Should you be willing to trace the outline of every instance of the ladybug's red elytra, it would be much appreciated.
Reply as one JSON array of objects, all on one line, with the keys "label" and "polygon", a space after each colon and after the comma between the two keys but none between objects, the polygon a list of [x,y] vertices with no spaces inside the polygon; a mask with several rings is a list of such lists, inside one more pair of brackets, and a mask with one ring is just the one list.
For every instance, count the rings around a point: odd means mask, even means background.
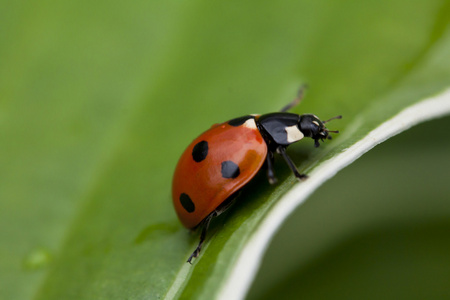
[{"label": "ladybug's red elytra", "polygon": [[247,115],[219,124],[214,125],[194,140],[183,153],[176,167],[173,179],[172,194],[174,207],[181,222],[185,227],[192,229],[203,226],[199,244],[187,260],[190,264],[192,259],[199,255],[211,219],[219,215],[229,207],[238,191],[251,180],[266,163],[268,180],[273,185],[276,181],[273,168],[273,160],[275,152],[281,155],[297,178],[303,180],[308,177],[304,174],[299,173],[295,165],[286,153],[286,147],[306,137],[313,138],[316,148],[320,145],[318,140],[331,139],[330,132],[339,133],[328,129],[323,125],[333,119],[342,118],[338,116],[326,121],[321,121],[317,116],[310,114],[300,115],[286,112],[300,102],[304,89],[300,89],[298,97],[279,112],[260,115]]}]

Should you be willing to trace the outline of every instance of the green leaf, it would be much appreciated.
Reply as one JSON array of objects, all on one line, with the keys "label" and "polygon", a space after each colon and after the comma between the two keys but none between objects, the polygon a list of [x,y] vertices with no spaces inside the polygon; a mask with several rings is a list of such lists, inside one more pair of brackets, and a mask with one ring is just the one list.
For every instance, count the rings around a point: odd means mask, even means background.
[{"label": "green leaf", "polygon": [[[240,258],[285,198],[308,185],[311,192],[328,177],[317,176],[331,161],[346,153],[391,118],[435,96],[447,107],[450,70],[449,1],[404,1],[320,1],[176,2],[148,1],[122,2],[53,1],[1,3],[0,15],[0,137],[0,299],[135,299],[182,298],[211,299],[234,289],[239,296],[245,295],[260,260],[254,260],[251,268],[241,275],[245,284],[238,288],[232,285]],[[325,119],[341,113],[345,118],[329,124],[342,132],[316,150],[311,141],[292,146],[288,153],[311,178],[298,184],[281,160],[276,159],[279,184],[271,187],[261,173],[244,189],[235,206],[213,223],[202,253],[192,266],[184,262],[198,243],[198,235],[189,233],[178,221],[171,202],[171,179],[177,159],[191,140],[212,124],[246,114],[276,111],[290,101],[301,82],[311,86],[297,113],[311,112]],[[365,150],[413,124],[449,112],[443,107],[437,112],[425,104],[424,115],[413,116],[402,126],[366,145]],[[292,205],[264,237],[264,247],[249,253],[258,258]],[[330,175],[346,165],[328,167]]]}]

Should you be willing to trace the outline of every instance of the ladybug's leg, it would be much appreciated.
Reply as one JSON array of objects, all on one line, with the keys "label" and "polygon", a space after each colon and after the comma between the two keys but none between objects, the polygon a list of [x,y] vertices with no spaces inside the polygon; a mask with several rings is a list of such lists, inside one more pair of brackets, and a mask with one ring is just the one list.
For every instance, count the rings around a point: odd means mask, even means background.
[{"label": "ladybug's leg", "polygon": [[273,153],[274,152],[268,151],[266,159],[267,163],[267,174],[268,180],[270,184],[274,184],[277,182],[277,178],[275,177],[273,165]]},{"label": "ladybug's leg", "polygon": [[306,85],[302,85],[299,90],[296,98],[290,103],[281,109],[280,112],[285,112],[289,110],[294,107],[300,103],[304,95],[304,91],[307,87]]},{"label": "ladybug's leg", "polygon": [[308,176],[304,174],[300,174],[295,165],[287,154],[286,151],[285,147],[281,146],[278,146],[277,148],[277,152],[282,156],[294,174],[298,179],[303,180],[307,179]]},{"label": "ladybug's leg", "polygon": [[198,257],[199,254],[204,241],[205,241],[207,230],[210,224],[212,217],[213,219],[216,215],[217,217],[216,211],[214,211],[206,217],[203,222],[202,226],[202,230],[200,238],[200,241],[197,247],[194,251],[190,256],[187,261],[188,263],[192,264],[191,261],[194,258]]},{"label": "ladybug's leg", "polygon": [[201,250],[203,244],[206,238],[206,234],[212,219],[218,216],[224,212],[233,204],[235,199],[240,193],[239,190],[227,199],[218,207],[205,218],[202,222],[200,226],[202,226],[202,231],[200,237],[200,241],[197,247],[187,260],[187,262],[191,264],[192,259],[198,257],[199,254]]}]

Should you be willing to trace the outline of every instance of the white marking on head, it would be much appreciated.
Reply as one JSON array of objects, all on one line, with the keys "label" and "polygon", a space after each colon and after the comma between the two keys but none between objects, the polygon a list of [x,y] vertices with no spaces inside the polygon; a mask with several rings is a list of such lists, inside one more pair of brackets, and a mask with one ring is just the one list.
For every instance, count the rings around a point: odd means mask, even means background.
[{"label": "white marking on head", "polygon": [[285,127],[285,130],[287,134],[287,140],[290,144],[291,143],[301,140],[304,136],[304,135],[297,126],[298,125],[292,125],[294,126]]},{"label": "white marking on head", "polygon": [[247,120],[243,125],[245,127],[251,129],[257,130],[257,126],[254,118],[251,118]]}]

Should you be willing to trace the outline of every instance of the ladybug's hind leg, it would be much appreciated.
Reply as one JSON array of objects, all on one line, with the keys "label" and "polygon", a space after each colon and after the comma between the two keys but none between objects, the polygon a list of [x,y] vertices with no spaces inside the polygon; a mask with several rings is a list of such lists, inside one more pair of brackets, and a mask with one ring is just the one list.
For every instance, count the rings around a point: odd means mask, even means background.
[{"label": "ladybug's hind leg", "polygon": [[207,231],[209,227],[211,220],[226,211],[234,202],[235,198],[239,195],[239,191],[238,191],[228,198],[218,207],[212,212],[200,223],[199,228],[201,225],[202,229],[198,246],[190,256],[187,261],[188,263],[192,264],[192,259],[198,257],[199,254],[201,250],[203,244],[206,238]]},{"label": "ladybug's hind leg", "polygon": [[201,225],[202,226],[202,230],[200,238],[200,241],[197,247],[194,251],[190,256],[187,261],[187,262],[191,264],[192,259],[198,257],[199,254],[204,241],[205,241],[207,230],[210,224],[212,217],[213,219],[216,215],[217,217],[216,211],[213,211],[212,213],[207,216],[204,220]]},{"label": "ladybug's hind leg", "polygon": [[281,155],[286,162],[289,167],[294,174],[298,179],[303,180],[307,179],[309,177],[305,174],[300,174],[298,170],[293,162],[287,154],[286,151],[285,147],[281,146],[278,146],[276,151]]}]

